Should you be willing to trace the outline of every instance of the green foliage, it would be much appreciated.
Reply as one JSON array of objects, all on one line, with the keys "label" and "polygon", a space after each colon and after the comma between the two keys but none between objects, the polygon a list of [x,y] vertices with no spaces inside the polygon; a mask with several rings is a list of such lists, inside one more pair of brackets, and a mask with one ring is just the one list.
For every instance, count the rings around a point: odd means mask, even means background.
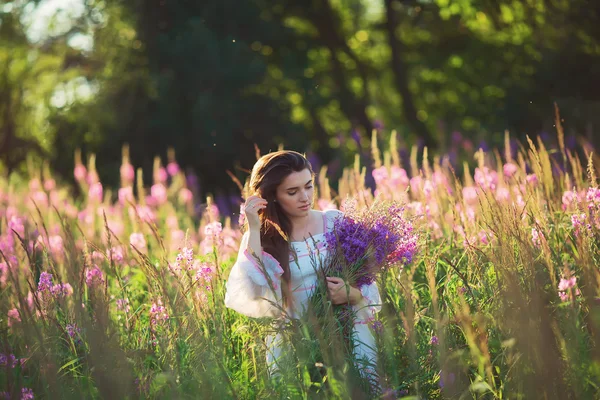
[{"label": "green foliage", "polygon": [[[164,150],[173,146],[182,165],[198,173],[205,191],[231,191],[233,184],[223,171],[230,170],[242,180],[254,159],[252,152],[242,151],[256,143],[264,153],[283,143],[289,148],[315,153],[336,179],[341,171],[335,160],[350,164],[353,152],[366,152],[366,141],[379,125],[395,126],[405,147],[418,141],[442,151],[452,147],[451,131],[460,131],[477,146],[481,140],[496,146],[503,140],[498,133],[508,129],[518,136],[552,130],[554,101],[561,107],[568,134],[593,140],[588,127],[597,123],[598,94],[591,82],[597,81],[600,61],[599,6],[581,1],[386,0],[381,3],[362,0],[285,0],[275,4],[262,0],[190,2],[175,1],[152,4],[140,1],[84,1],[84,13],[70,21],[70,29],[51,34],[34,43],[29,40],[20,18],[35,6],[36,1],[14,2],[0,10],[0,51],[2,78],[0,161],[7,172],[20,167],[29,151],[51,159],[54,169],[70,180],[74,149],[103,155],[99,170],[108,185],[117,185],[121,145],[129,142],[134,166],[150,169],[155,153],[165,157]],[[94,41],[90,50],[76,47],[78,34]]]},{"label": "green foliage", "polygon": [[[179,231],[189,217],[184,206],[171,199],[151,207],[156,218],[138,216],[144,197],[122,204],[87,196],[78,206],[61,186],[46,189],[49,176],[41,183],[35,175],[30,181],[9,182],[0,178],[0,258],[0,324],[3,334],[0,389],[16,397],[22,388],[31,388],[38,398],[360,398],[366,390],[349,360],[329,333],[315,331],[310,323],[294,321],[283,329],[290,350],[280,378],[268,375],[264,338],[275,329],[270,319],[249,319],[224,307],[225,283],[236,253],[226,242],[239,243],[240,234],[226,219],[218,240],[189,230],[183,243]],[[419,253],[412,264],[389,270],[377,282],[383,297],[383,308],[376,318],[383,328],[376,334],[381,389],[390,389],[389,397],[428,398],[594,398],[600,377],[595,340],[600,322],[597,300],[600,293],[600,245],[600,198],[593,163],[589,168],[587,181],[570,153],[549,151],[530,142],[529,148],[511,156],[520,161],[512,176],[493,174],[503,170],[503,160],[483,165],[487,155],[480,153],[475,187],[469,174],[457,180],[448,167],[423,161],[416,170],[429,189],[405,191],[389,182],[378,182],[379,195],[405,200],[421,236]],[[348,189],[331,200],[338,202],[350,194],[364,206],[374,200],[357,181],[352,189],[343,181],[337,186]],[[55,284],[69,283],[72,290],[61,296],[40,285],[42,273],[52,273]],[[563,157],[575,162],[552,177],[552,164],[537,161]],[[359,164],[343,173],[347,180],[359,181],[361,172]],[[380,169],[400,168],[386,150]],[[214,213],[206,212],[198,231],[216,223]],[[507,199],[484,185],[496,179],[497,189],[509,189]],[[182,246],[200,252],[185,262]],[[197,277],[201,267],[210,267],[210,279]],[[168,190],[181,190],[179,176],[172,180]],[[141,232],[145,244],[135,243],[130,234]],[[477,191],[474,199],[467,199],[465,188]],[[534,168],[539,180],[532,180],[527,170]],[[61,200],[49,205],[42,195]],[[575,225],[576,217],[585,218],[586,224]],[[13,364],[10,354],[24,361]],[[322,182],[319,193],[329,193]],[[120,247],[122,257],[112,257]],[[101,279],[92,279],[99,269]]]}]

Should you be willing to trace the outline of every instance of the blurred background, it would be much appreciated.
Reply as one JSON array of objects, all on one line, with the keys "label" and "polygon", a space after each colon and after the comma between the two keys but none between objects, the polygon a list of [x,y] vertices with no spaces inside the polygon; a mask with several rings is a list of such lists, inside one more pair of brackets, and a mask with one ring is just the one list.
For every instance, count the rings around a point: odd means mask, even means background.
[{"label": "blurred background", "polygon": [[503,144],[505,130],[524,143],[526,135],[552,141],[555,136],[555,102],[559,107],[568,147],[583,143],[600,144],[593,134],[600,121],[600,0],[207,0],[203,1],[149,0],[67,0],[23,1],[0,1],[0,172],[5,175],[26,169],[27,159],[48,160],[59,180],[73,181],[74,153],[80,148],[84,157],[96,154],[96,165],[103,184],[118,186],[123,144],[129,144],[132,165],[145,171],[144,179],[151,183],[154,157],[159,155],[166,165],[169,147],[197,193],[239,198],[239,191],[226,171],[243,181],[256,158],[254,144],[263,154],[280,146],[307,153],[317,170],[326,164],[333,177],[358,154],[369,166],[371,133],[375,130],[383,142],[394,128],[398,133],[400,154],[406,159],[413,144],[445,156],[456,165],[472,160],[477,148],[489,149]]}]

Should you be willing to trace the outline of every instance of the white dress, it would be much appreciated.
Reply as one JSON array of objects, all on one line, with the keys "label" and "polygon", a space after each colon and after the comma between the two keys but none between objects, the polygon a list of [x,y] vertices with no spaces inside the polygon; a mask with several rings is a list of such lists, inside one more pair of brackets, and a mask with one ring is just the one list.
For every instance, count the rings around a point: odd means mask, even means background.
[{"label": "white dress", "polygon": [[[262,258],[268,277],[264,274],[263,269],[246,248],[249,234],[247,231],[243,236],[237,260],[232,269],[226,284],[225,306],[250,317],[281,317],[281,287],[283,270],[278,262],[269,254],[263,251]],[[290,277],[289,288],[292,294],[292,300],[286,311],[287,315],[296,318],[300,316],[317,281],[317,276],[311,261],[310,252],[324,258],[328,252],[324,233],[313,236],[316,244],[311,240],[304,242],[291,242],[296,255],[290,254]],[[376,363],[376,347],[374,338],[369,326],[375,315],[381,308],[381,299],[376,283],[361,287],[363,299],[353,307],[356,316],[354,328],[355,359],[361,359],[368,363],[358,367],[364,372],[374,374],[373,367]],[[283,348],[281,337],[277,334],[266,337],[267,350],[267,362],[271,373],[275,372],[277,360],[282,354]],[[331,230],[335,219],[343,215],[339,210],[329,210],[323,213],[325,233]]]}]

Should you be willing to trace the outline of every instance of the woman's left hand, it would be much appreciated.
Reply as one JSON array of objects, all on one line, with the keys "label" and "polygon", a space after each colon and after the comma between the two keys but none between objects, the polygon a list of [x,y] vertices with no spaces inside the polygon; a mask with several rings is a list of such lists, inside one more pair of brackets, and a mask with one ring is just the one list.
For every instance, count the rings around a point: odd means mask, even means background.
[{"label": "woman's left hand", "polygon": [[331,300],[333,304],[338,305],[345,304],[347,303],[351,305],[357,304],[362,298],[360,290],[347,284],[342,278],[334,277],[326,277],[328,288],[329,295]]}]

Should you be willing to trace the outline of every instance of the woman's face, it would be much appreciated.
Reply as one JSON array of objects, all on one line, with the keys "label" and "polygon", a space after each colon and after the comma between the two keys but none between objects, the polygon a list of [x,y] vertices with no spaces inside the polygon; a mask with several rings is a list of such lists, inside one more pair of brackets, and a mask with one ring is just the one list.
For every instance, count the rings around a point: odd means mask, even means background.
[{"label": "woman's face", "polygon": [[313,187],[313,178],[311,173],[307,168],[299,172],[293,172],[285,178],[276,190],[276,199],[285,214],[289,217],[300,217],[308,215],[312,208],[314,188]]}]

